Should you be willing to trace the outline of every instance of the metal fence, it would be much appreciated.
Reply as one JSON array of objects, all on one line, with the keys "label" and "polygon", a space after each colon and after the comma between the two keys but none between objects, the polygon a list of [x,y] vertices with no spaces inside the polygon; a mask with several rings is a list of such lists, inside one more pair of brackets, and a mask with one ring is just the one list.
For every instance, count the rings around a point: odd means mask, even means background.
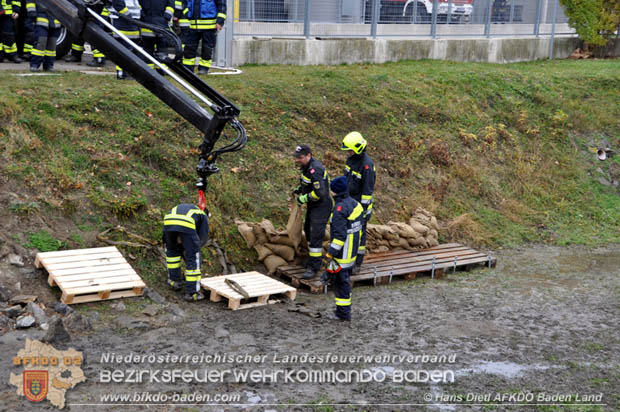
[{"label": "metal fence", "polygon": [[234,36],[340,37],[448,37],[540,36],[575,33],[567,24],[567,18],[558,0],[232,0],[233,10],[227,13],[234,16]]}]

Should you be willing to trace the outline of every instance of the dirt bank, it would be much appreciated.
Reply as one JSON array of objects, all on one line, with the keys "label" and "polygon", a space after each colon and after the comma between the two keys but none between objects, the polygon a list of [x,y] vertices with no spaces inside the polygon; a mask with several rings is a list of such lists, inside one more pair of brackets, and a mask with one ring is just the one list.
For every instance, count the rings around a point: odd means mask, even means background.
[{"label": "dirt bank", "polygon": [[[517,410],[563,411],[567,404],[601,404],[577,410],[618,410],[620,403],[620,244],[596,249],[539,246],[493,253],[498,259],[497,269],[447,275],[443,280],[422,279],[385,286],[353,289],[354,320],[350,325],[312,318],[301,313],[288,312],[294,305],[285,303],[233,312],[216,303],[185,304],[166,294],[166,300],[179,306],[158,306],[159,314],[151,318],[141,311],[150,302],[146,299],[125,300],[126,309],[111,302],[91,305],[82,313],[89,318],[94,329],[73,332],[70,346],[84,352],[86,381],[67,393],[67,410],[299,410],[516,410],[505,403],[528,403]],[[33,329],[11,332],[0,337],[0,411],[25,411],[51,409],[49,402],[31,403],[16,395],[13,387],[8,384],[12,358],[24,345],[24,336],[40,337],[44,332]],[[201,370],[210,370],[225,376],[222,382],[200,383],[102,383],[111,376],[107,371],[175,369]],[[155,405],[109,406],[124,401],[102,401],[101,395],[162,391],[169,395],[199,393],[240,396],[216,405],[176,406]],[[364,370],[375,380],[367,383],[332,383],[328,374],[325,383],[307,383],[308,371]],[[108,362],[111,355],[198,355],[197,362],[157,363],[142,362],[127,364]],[[296,302],[312,312],[332,309],[333,295],[309,295],[301,293]],[[283,371],[281,375],[272,375],[279,382],[241,383],[243,378],[231,374],[251,370]],[[23,291],[31,284],[53,308],[43,274],[29,272],[20,282]],[[409,379],[425,380],[424,370],[435,370],[450,383],[398,382],[404,371]],[[16,282],[17,268],[4,264],[0,269],[2,282]],[[317,355],[315,359],[290,359],[291,355]],[[330,354],[358,357],[354,359],[332,359]],[[365,359],[364,355],[380,355],[380,359]],[[209,359],[208,355],[222,355],[225,359]],[[326,405],[319,404],[352,404],[356,406]],[[256,355],[258,359],[247,359],[246,355]],[[108,406],[82,406],[104,403]]]}]

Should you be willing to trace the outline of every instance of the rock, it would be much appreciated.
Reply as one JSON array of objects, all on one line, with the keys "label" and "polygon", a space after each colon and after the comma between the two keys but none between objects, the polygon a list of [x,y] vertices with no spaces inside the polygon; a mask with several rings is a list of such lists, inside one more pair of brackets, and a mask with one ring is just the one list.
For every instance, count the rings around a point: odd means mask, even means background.
[{"label": "rock", "polygon": [[152,305],[148,305],[143,311],[143,313],[149,316],[153,317],[157,315],[159,311],[159,309],[158,305],[150,304]]},{"label": "rock", "polygon": [[0,247],[0,259],[4,259],[3,258],[11,253],[12,253],[12,249],[7,245],[2,245],[4,246]]},{"label": "rock", "polygon": [[15,282],[15,288],[17,291],[21,291],[21,282],[17,282],[16,284]]},{"label": "rock", "polygon": [[80,313],[73,311],[65,317],[65,326],[71,331],[78,331],[76,332],[88,330],[92,328],[90,323],[88,319],[81,315]]},{"label": "rock", "polygon": [[21,329],[29,328],[30,327],[34,325],[36,321],[34,317],[29,315],[23,315],[19,317],[18,317],[16,321],[16,328]]},{"label": "rock", "polygon": [[33,295],[18,295],[11,297],[9,301],[10,303],[11,304],[18,304],[25,305],[30,302],[33,302],[37,300],[37,296]]},{"label": "rock", "polygon": [[605,186],[610,186],[613,184],[607,180],[603,177],[598,177],[597,180],[599,183]]},{"label": "rock", "polygon": [[61,302],[57,302],[55,305],[55,311],[63,315],[66,315],[70,313],[74,312],[74,309],[67,305]]},{"label": "rock", "polygon": [[99,312],[95,311],[91,313],[89,319],[95,322],[99,320]]},{"label": "rock", "polygon": [[215,338],[219,338],[228,337],[230,334],[227,330],[221,327],[219,327],[215,329]]},{"label": "rock", "polygon": [[24,263],[22,257],[16,254],[9,254],[8,259],[9,263],[16,266],[23,267],[24,265]]},{"label": "rock", "polygon": [[1,285],[0,286],[0,302],[6,302],[9,300],[10,296],[10,291]]},{"label": "rock", "polygon": [[125,304],[121,301],[118,302],[112,305],[113,308],[118,311],[125,311],[126,309],[126,308]]},{"label": "rock", "polygon": [[596,169],[596,172],[600,173],[598,174],[606,175],[606,173],[602,170],[603,169],[599,167],[599,168]]},{"label": "rock", "polygon": [[[32,313],[35,318],[38,325],[41,326],[45,324],[48,324],[48,318],[43,310],[39,305],[33,302],[29,302],[26,307],[26,310],[31,313]],[[41,328],[44,329],[46,328]]]},{"label": "rock", "polygon": [[178,305],[174,304],[169,304],[167,308],[169,313],[170,313],[181,318],[183,318],[187,315],[185,313]]},{"label": "rock", "polygon": [[24,267],[19,269],[20,274],[21,274],[28,277],[31,275],[35,274],[35,270],[33,267],[27,266],[29,267]]},{"label": "rock", "polygon": [[45,341],[49,343],[55,343],[66,342],[71,341],[71,337],[65,328],[61,318],[57,316],[53,316],[49,323],[49,327],[45,336]]},{"label": "rock", "polygon": [[146,288],[144,292],[144,294],[154,302],[161,305],[165,304],[166,302],[165,298],[155,291],[150,288]]},{"label": "rock", "polygon": [[10,318],[2,314],[0,314],[0,330],[3,330],[9,327],[12,322]]},{"label": "rock", "polygon": [[123,315],[116,318],[115,321],[118,325],[124,328],[131,329],[148,329],[152,326],[147,321],[136,319],[131,316]]},{"label": "rock", "polygon": [[23,309],[20,305],[15,305],[8,308],[2,309],[0,311],[2,313],[10,318],[14,318],[21,314],[21,313]]}]

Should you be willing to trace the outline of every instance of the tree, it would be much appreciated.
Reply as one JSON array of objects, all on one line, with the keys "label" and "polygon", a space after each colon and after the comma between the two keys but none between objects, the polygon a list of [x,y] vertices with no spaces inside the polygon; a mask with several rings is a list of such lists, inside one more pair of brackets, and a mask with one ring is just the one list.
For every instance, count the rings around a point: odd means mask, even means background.
[{"label": "tree", "polygon": [[574,28],[582,40],[589,46],[604,46],[619,27],[620,23],[620,0],[559,0],[565,9],[565,13],[569,20],[569,25]]}]

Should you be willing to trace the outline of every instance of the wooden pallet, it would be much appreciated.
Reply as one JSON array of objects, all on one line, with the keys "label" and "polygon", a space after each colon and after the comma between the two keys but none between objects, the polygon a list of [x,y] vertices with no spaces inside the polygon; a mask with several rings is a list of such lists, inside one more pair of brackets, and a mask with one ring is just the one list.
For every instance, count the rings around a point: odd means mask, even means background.
[{"label": "wooden pallet", "polygon": [[[369,282],[375,285],[380,284],[391,283],[392,279],[399,277],[406,280],[413,279],[420,275],[429,275],[434,278],[443,276],[444,272],[449,272],[459,270],[470,270],[473,266],[481,265],[495,267],[497,260],[486,254],[456,243],[450,243],[419,251],[397,250],[376,254],[369,254],[364,260],[360,273],[351,277],[352,285]],[[326,291],[325,287],[320,281],[318,275],[312,280],[304,280],[302,276],[306,269],[301,266],[283,266],[277,269],[276,274],[290,281],[294,287],[307,287],[311,293],[321,293]]]},{"label": "wooden pallet", "polygon": [[48,285],[53,286],[58,286],[62,292],[61,301],[66,304],[72,304],[128,297],[141,296],[146,286],[140,277],[128,263],[116,247],[97,248],[38,253],[35,259],[35,267],[47,269],[48,275]]},{"label": "wooden pallet", "polygon": [[[296,296],[296,289],[276,280],[257,272],[245,272],[236,274],[206,278],[201,280],[202,287],[210,291],[210,300],[214,302],[219,302],[224,298],[228,299],[228,308],[234,310],[266,305],[270,303],[269,298],[271,295],[284,294],[293,301]],[[225,281],[226,278],[236,281],[248,294],[250,299],[246,302],[241,302],[244,300],[244,296],[232,289]]]}]

